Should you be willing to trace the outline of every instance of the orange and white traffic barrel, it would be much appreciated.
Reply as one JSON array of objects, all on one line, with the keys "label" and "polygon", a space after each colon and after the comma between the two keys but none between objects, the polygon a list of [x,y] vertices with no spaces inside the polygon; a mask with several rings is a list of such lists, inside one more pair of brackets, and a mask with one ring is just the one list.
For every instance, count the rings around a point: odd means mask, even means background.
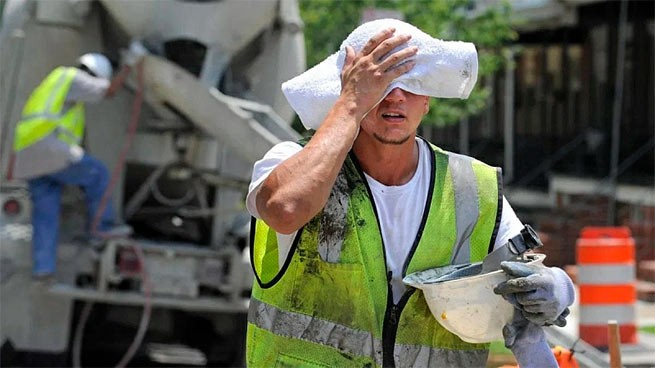
[{"label": "orange and white traffic barrel", "polygon": [[635,242],[628,227],[583,227],[577,242],[577,257],[580,312],[579,319],[579,337],[591,345],[600,348],[607,348],[609,344],[608,337],[608,320],[614,320],[618,322],[621,339],[620,343],[633,344],[637,343],[636,311]]}]

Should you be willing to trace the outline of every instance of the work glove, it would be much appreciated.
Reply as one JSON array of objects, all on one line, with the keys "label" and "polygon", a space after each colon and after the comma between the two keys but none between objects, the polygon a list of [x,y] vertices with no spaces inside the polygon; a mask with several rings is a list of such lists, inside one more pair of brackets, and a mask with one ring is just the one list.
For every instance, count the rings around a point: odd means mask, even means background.
[{"label": "work glove", "polygon": [[566,273],[558,267],[547,267],[542,264],[530,264],[519,262],[506,262],[501,262],[501,268],[509,276],[508,280],[497,285],[494,289],[494,293],[499,294],[521,312],[527,320],[539,326],[552,325],[564,326],[566,322],[565,318],[568,314],[567,307],[573,303],[575,294],[572,282]]},{"label": "work glove", "polygon": [[139,62],[149,53],[143,44],[140,41],[136,40],[130,43],[128,49],[123,49],[121,52],[123,63],[131,67],[133,67]]},{"label": "work glove", "polygon": [[548,343],[543,328],[529,321],[525,318],[520,310],[515,309],[513,320],[503,328],[503,334],[505,341],[505,346],[511,350],[517,361],[519,367],[524,368],[543,368],[558,367],[558,364]]}]

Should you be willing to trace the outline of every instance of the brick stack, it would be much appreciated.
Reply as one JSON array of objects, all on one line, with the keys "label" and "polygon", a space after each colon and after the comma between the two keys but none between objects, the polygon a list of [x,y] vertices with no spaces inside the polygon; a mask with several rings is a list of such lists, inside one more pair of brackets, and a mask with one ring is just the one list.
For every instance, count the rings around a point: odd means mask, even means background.
[{"label": "brick stack", "polygon": [[655,302],[655,261],[651,260],[642,260],[637,263],[637,298],[644,301]]},{"label": "brick stack", "polygon": [[637,265],[637,296],[639,300],[655,302],[655,207],[643,205],[623,205],[621,209],[619,221],[622,225],[627,226],[631,229],[635,241]]},{"label": "brick stack", "polygon": [[642,260],[655,260],[655,206],[637,205],[623,205],[622,212],[619,221],[621,225],[627,226],[631,229],[636,246],[637,259]]},{"label": "brick stack", "polygon": [[557,266],[563,268],[567,265],[572,265],[576,264],[575,246],[580,230],[586,226],[602,226],[606,225],[607,198],[597,196],[577,194],[567,194],[557,193],[556,198],[556,206],[552,211],[539,215],[536,220],[535,229],[546,236],[542,240],[544,244],[543,251],[547,256],[544,263],[550,266]]}]

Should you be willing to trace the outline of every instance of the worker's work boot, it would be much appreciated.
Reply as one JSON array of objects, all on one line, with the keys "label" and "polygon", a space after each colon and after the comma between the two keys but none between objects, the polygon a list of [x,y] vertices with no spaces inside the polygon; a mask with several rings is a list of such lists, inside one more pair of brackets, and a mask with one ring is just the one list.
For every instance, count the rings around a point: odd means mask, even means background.
[{"label": "worker's work boot", "polygon": [[32,275],[32,281],[36,284],[41,286],[48,287],[55,284],[57,280],[54,273],[43,273],[39,274],[36,274]]}]

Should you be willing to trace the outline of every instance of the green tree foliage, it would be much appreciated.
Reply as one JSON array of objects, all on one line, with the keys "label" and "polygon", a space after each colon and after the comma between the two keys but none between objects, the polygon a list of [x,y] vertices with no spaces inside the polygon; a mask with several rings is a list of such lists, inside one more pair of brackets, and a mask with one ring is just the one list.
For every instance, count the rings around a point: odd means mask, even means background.
[{"label": "green tree foliage", "polygon": [[502,46],[516,38],[516,34],[512,29],[510,23],[510,6],[506,3],[488,7],[481,12],[477,9],[474,17],[471,11],[476,0],[299,0],[302,18],[305,24],[305,38],[308,66],[311,67],[338,50],[342,41],[359,24],[362,12],[365,8],[387,9],[397,11],[403,14],[404,20],[416,26],[434,37],[445,40],[455,40],[473,42],[478,50],[479,60],[478,82],[468,100],[452,99],[431,99],[430,114],[423,120],[429,124],[441,125],[457,123],[463,117],[478,113],[485,107],[489,94],[489,87],[483,87],[480,82],[486,75],[490,75],[504,65],[505,59],[502,53]]}]

